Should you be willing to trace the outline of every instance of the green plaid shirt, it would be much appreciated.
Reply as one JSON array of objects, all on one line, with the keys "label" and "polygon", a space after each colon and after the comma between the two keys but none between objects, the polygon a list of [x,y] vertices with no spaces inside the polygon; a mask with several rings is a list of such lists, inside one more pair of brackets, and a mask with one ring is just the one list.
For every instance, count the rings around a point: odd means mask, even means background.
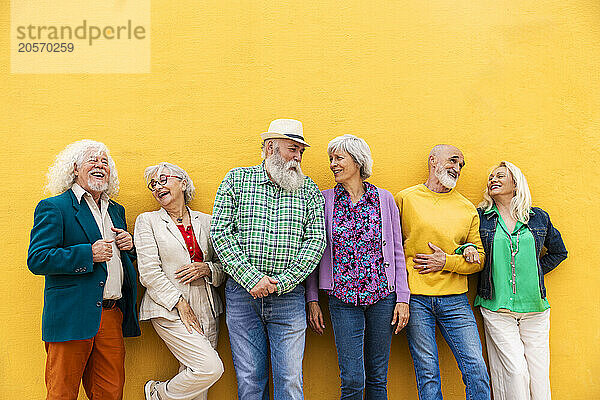
[{"label": "green plaid shirt", "polygon": [[226,175],[217,192],[214,204],[211,231],[214,247],[224,266],[224,271],[249,292],[265,274],[277,280],[277,293],[282,294],[288,292],[304,280],[315,268],[320,259],[326,245],[324,221],[324,199],[316,184],[306,176],[303,186],[295,192],[287,192],[270,180],[262,163],[256,166],[233,169]]}]

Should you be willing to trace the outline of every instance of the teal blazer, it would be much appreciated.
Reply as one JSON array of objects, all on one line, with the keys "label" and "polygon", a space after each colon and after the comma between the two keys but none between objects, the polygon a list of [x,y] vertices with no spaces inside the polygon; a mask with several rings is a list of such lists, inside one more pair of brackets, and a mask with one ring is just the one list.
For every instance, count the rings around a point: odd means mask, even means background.
[{"label": "teal blazer", "polygon": [[[44,304],[42,319],[42,340],[49,342],[58,342],[93,338],[99,330],[102,309],[103,291],[107,275],[106,263],[93,263],[91,245],[102,237],[93,216],[87,204],[82,198],[81,205],[71,189],[59,195],[40,201],[35,210],[33,227],[31,233],[27,263],[29,268],[35,275],[45,275]],[[140,336],[140,330],[136,311],[137,281],[136,273],[132,263],[136,256],[132,253],[121,251],[121,259],[124,271],[122,298],[116,302],[123,314],[123,337]],[[110,199],[108,209],[114,227],[127,230],[124,208]]]}]

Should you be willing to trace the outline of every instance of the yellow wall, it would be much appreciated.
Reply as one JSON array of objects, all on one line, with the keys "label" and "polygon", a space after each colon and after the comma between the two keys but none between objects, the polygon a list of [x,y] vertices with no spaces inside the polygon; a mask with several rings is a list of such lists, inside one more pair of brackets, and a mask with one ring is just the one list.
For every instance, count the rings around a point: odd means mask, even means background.
[{"label": "yellow wall", "polygon": [[[551,316],[551,380],[554,399],[600,398],[600,364],[599,251],[598,206],[598,167],[600,160],[600,4],[597,0],[417,1],[321,1],[152,1],[152,73],[135,75],[10,75],[8,43],[9,1],[0,3],[0,130],[2,137],[1,253],[4,265],[0,281],[0,399],[43,399],[45,354],[40,332],[43,280],[27,271],[26,254],[34,207],[43,196],[44,172],[64,145],[84,137],[105,141],[117,163],[122,185],[119,200],[126,208],[130,227],[138,214],[156,207],[142,180],[143,167],[166,159],[187,168],[199,191],[191,207],[209,213],[218,184],[229,168],[259,163],[259,135],[275,117],[292,117],[302,120],[311,147],[305,154],[303,168],[323,189],[333,187],[325,151],[328,140],[345,132],[360,135],[370,144],[375,162],[372,183],[394,191],[424,181],[426,155],[434,143],[450,142],[463,149],[467,163],[457,188],[473,202],[479,202],[489,166],[503,158],[516,163],[527,175],[535,203],[549,211],[569,250],[569,259],[547,277]],[[148,378],[167,378],[176,371],[176,363],[148,323],[142,324],[143,337],[127,340],[126,400],[143,399],[142,386]],[[305,362],[305,390],[307,399],[335,399],[339,383],[334,343],[330,327],[322,338],[308,332]],[[389,390],[392,399],[416,399],[414,375],[404,333],[393,340]],[[446,344],[439,351],[446,399],[465,398],[459,372]],[[219,348],[227,371],[211,392],[212,399],[235,398],[235,379],[224,323]]]}]

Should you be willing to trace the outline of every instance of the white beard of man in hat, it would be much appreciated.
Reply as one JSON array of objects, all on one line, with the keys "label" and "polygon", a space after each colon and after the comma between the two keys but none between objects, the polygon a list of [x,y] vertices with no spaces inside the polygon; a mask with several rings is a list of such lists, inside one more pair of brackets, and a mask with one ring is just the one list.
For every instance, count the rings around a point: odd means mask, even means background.
[{"label": "white beard of man in hat", "polygon": [[265,167],[270,179],[286,191],[293,192],[302,187],[304,182],[304,175],[301,169],[300,165],[304,149],[309,146],[304,139],[302,123],[300,121],[292,119],[276,119],[270,123],[269,130],[261,134],[263,141],[262,156],[265,161]]},{"label": "white beard of man in hat", "polygon": [[270,178],[278,185],[286,191],[293,192],[302,187],[304,180],[304,175],[301,169],[301,159],[305,146],[290,139],[269,139],[264,142],[263,149],[263,157],[265,157],[265,167]]}]

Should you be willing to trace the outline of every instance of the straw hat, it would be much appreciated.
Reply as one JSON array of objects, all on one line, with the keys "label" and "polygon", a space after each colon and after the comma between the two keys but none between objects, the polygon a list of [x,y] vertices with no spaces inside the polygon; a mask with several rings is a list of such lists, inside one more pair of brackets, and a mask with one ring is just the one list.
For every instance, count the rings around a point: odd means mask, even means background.
[{"label": "straw hat", "polygon": [[304,145],[310,147],[304,140],[302,123],[300,121],[292,119],[276,119],[270,123],[268,131],[261,134],[262,141],[269,139],[289,139]]}]

